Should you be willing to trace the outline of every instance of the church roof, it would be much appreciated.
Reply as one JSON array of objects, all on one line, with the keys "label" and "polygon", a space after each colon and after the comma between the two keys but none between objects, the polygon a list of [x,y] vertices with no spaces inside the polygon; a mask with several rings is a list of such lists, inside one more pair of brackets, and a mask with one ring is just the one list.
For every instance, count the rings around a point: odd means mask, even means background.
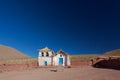
[{"label": "church roof", "polygon": [[53,51],[47,47],[44,48],[39,50],[39,51],[44,52]]},{"label": "church roof", "polygon": [[60,50],[54,55],[60,54],[62,54],[66,56],[69,55],[63,51],[64,50]]}]

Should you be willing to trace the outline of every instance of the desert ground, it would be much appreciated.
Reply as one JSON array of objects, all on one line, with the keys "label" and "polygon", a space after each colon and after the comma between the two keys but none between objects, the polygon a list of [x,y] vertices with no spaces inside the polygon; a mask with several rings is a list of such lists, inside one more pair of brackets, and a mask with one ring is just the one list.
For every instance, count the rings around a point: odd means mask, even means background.
[{"label": "desert ground", "polygon": [[119,70],[105,69],[96,68],[90,67],[78,67],[74,68],[66,68],[62,71],[56,71],[58,72],[53,71],[57,69],[55,68],[41,68],[28,70],[20,71],[13,71],[0,73],[0,80],[120,80],[120,72]]}]

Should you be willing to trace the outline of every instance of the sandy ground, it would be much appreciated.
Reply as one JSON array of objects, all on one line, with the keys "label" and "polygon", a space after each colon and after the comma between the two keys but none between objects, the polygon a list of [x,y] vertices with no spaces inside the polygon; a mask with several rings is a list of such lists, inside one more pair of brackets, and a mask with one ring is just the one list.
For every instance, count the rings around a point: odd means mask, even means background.
[{"label": "sandy ground", "polygon": [[101,69],[89,67],[83,67],[85,68],[78,67],[80,68],[70,68],[64,69],[63,71],[55,72],[50,70],[55,70],[52,68],[41,68],[32,70],[18,71],[6,72],[0,73],[0,80],[120,80],[120,71],[116,70],[108,69]]}]

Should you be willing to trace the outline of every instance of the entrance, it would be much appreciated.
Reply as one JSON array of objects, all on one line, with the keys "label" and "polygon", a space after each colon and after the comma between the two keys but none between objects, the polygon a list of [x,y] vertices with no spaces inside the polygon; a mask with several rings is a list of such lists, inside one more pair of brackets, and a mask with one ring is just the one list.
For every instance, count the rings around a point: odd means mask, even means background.
[{"label": "entrance", "polygon": [[45,60],[44,65],[47,66],[47,61],[46,62]]},{"label": "entrance", "polygon": [[63,64],[63,58],[59,58],[59,64]]}]

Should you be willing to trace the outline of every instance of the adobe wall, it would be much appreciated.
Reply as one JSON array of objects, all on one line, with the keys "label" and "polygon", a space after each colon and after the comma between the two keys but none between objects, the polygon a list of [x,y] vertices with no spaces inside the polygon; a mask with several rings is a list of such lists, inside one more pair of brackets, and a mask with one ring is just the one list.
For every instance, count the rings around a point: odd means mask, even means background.
[{"label": "adobe wall", "polygon": [[71,61],[71,67],[79,67],[90,66],[91,65],[91,61],[86,61],[74,60],[76,61]]},{"label": "adobe wall", "polygon": [[33,68],[37,68],[38,67],[38,63],[36,62],[31,62],[33,63],[21,64],[0,64],[0,72],[9,71],[14,71],[25,70]]}]

